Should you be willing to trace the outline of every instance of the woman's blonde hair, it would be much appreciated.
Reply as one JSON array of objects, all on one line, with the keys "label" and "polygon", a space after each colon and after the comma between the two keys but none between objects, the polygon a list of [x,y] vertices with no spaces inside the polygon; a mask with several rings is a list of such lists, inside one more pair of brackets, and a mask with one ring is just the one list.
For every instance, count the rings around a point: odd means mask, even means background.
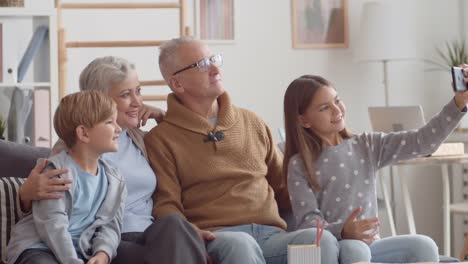
[{"label": "woman's blonde hair", "polygon": [[106,56],[104,57],[96,58],[84,68],[80,75],[79,81],[80,91],[93,90],[97,90],[107,94],[109,89],[114,85],[118,84],[124,81],[127,77],[130,71],[135,69],[135,66],[123,58],[114,56]]},{"label": "woman's blonde hair", "polygon": [[[325,86],[332,87],[331,83],[322,77],[311,75],[304,75],[294,80],[287,88],[284,98],[284,114],[286,138],[285,147],[285,152],[283,164],[283,172],[286,178],[287,176],[289,161],[294,154],[299,154],[303,161],[308,177],[309,184],[315,191],[319,191],[321,187],[313,171],[312,162],[316,160],[323,150],[323,141],[318,135],[309,129],[304,128],[298,121],[298,117],[305,113],[316,93],[320,88]],[[351,133],[345,128],[339,134],[345,139],[350,137]]]}]

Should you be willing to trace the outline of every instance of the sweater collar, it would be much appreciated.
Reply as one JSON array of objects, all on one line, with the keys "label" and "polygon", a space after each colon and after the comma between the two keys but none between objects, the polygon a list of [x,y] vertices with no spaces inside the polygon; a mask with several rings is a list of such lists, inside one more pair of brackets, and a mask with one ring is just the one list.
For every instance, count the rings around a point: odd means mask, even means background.
[{"label": "sweater collar", "polygon": [[195,113],[182,104],[172,92],[167,98],[168,108],[164,121],[188,130],[206,135],[213,130],[220,131],[226,130],[233,126],[237,120],[237,113],[235,108],[231,103],[229,95],[225,92],[217,98],[219,106],[216,128],[214,130],[208,119],[207,119]]}]

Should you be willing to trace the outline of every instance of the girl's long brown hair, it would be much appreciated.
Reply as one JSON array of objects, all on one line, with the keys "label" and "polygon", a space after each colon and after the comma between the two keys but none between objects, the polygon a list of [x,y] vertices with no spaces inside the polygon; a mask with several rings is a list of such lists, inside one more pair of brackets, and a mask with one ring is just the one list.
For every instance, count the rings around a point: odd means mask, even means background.
[{"label": "girl's long brown hair", "polygon": [[[300,155],[304,163],[310,186],[317,192],[321,189],[320,185],[313,171],[312,162],[316,160],[322,152],[323,146],[322,139],[315,133],[312,130],[304,128],[298,121],[298,117],[306,111],[319,88],[326,86],[332,87],[331,83],[322,77],[311,75],[304,75],[294,80],[287,88],[284,98],[284,114],[286,138],[284,159],[283,164],[283,173],[287,178],[288,167],[290,158],[297,153]],[[343,139],[349,138],[351,134],[346,128],[339,132]]]}]

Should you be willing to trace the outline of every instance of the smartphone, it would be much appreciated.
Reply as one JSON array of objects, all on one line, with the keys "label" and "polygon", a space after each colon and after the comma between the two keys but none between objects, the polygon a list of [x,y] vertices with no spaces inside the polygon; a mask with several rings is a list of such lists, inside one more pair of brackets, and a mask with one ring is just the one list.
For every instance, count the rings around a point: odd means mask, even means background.
[{"label": "smartphone", "polygon": [[468,83],[465,83],[464,78],[465,77],[463,71],[461,67],[453,67],[451,68],[452,78],[453,88],[455,92],[463,92],[467,90],[468,88]]}]

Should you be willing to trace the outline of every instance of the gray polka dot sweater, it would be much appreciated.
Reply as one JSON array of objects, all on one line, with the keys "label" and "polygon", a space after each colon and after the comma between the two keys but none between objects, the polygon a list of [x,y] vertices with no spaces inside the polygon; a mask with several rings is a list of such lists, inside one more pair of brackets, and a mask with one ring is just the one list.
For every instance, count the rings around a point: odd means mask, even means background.
[{"label": "gray polka dot sweater", "polygon": [[358,219],[362,219],[377,216],[378,212],[377,207],[376,182],[375,172],[385,166],[394,164],[399,161],[427,155],[434,152],[456,126],[465,113],[460,111],[452,99],[438,115],[434,117],[423,127],[418,130],[404,131],[388,134],[375,132],[356,135],[336,146],[326,147],[316,161],[308,161],[313,163],[314,171],[321,187],[321,192],[314,192],[309,186],[303,161],[299,154],[294,155],[290,160],[288,167],[288,187],[294,216],[297,228],[306,228],[316,226],[317,216],[327,221],[327,229],[340,239],[344,223],[352,211],[361,206],[363,210]]}]

